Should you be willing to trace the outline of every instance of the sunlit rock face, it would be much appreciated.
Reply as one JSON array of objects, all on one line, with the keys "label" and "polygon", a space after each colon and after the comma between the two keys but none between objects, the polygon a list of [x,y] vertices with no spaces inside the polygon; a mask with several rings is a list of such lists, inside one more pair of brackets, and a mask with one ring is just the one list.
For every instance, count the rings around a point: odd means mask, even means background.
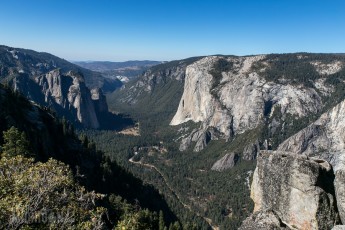
[{"label": "sunlit rock face", "polygon": [[[99,129],[99,123],[96,112],[95,106],[95,102],[92,98],[90,91],[85,85],[82,75],[72,71],[70,71],[64,75],[58,68],[45,74],[37,76],[32,79],[25,77],[18,77],[13,80],[14,89],[21,92],[30,99],[42,105],[49,107],[57,112],[61,117],[64,116],[70,120],[80,123],[83,127]],[[99,93],[98,98],[103,98]]]},{"label": "sunlit rock face", "polygon": [[251,188],[251,197],[255,203],[254,212],[265,212],[271,210],[288,227],[300,229],[331,229],[338,219],[333,182],[334,182],[334,175],[332,167],[329,163],[323,160],[311,158],[293,153],[283,152],[262,151],[257,159],[257,166],[253,176],[253,180]]},{"label": "sunlit rock face", "polygon": [[327,112],[321,115],[319,119],[286,140],[278,147],[278,150],[287,151],[310,156],[316,156],[330,162],[336,171],[339,169],[345,169],[345,120],[345,100],[344,100]]},{"label": "sunlit rock face", "polygon": [[[265,61],[266,55],[258,55],[260,56],[238,57],[226,57],[214,56],[206,57],[187,66],[184,87],[184,91],[175,115],[171,121],[170,125],[180,125],[188,121],[201,122],[201,126],[197,131],[198,135],[192,133],[183,140],[181,148],[183,150],[188,148],[189,139],[195,140],[196,144],[194,151],[199,151],[203,149],[204,137],[201,133],[205,133],[211,128],[216,130],[217,136],[210,139],[215,139],[219,138],[227,140],[233,136],[255,128],[259,125],[263,123],[265,118],[270,117],[277,109],[283,116],[289,114],[298,117],[303,117],[309,114],[318,112],[322,107],[321,93],[316,91],[316,87],[312,88],[292,84],[281,76],[276,76],[281,78],[280,81],[270,81],[263,77],[263,72],[271,66]],[[219,76],[214,76],[215,66],[220,61],[229,63],[230,67],[224,70],[217,70],[220,72]],[[321,90],[322,86],[325,94],[332,90],[319,81],[317,85]],[[254,68],[259,62],[263,67],[262,69]]]},{"label": "sunlit rock face", "polygon": [[98,73],[82,68],[62,59],[50,54],[24,49],[14,48],[0,45],[0,82],[11,87],[39,105],[47,107],[56,113],[60,118],[64,117],[78,127],[89,128],[100,128],[98,113],[108,113],[107,105],[102,91],[96,88],[104,87],[110,82]]}]

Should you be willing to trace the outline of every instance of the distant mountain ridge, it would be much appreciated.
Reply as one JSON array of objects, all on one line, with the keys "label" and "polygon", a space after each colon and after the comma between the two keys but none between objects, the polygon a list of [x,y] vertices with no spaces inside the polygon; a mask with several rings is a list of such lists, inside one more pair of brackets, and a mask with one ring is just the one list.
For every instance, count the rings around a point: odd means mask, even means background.
[{"label": "distant mountain ridge", "polygon": [[62,72],[72,71],[79,72],[83,74],[86,86],[91,89],[96,88],[100,88],[104,91],[112,91],[117,88],[122,86],[121,82],[117,80],[113,80],[105,78],[99,73],[90,70],[79,66],[69,62],[63,59],[48,53],[42,52],[37,52],[33,50],[19,48],[15,48],[2,45],[0,45],[0,73],[2,78],[7,77],[20,72],[24,72],[29,74],[30,76],[43,74],[57,68],[61,68]]},{"label": "distant mountain ridge", "polygon": [[78,61],[72,62],[84,68],[90,69],[96,71],[101,71],[112,70],[121,68],[140,67],[148,66],[148,67],[162,63],[163,62],[157,61],[144,60],[142,61],[138,60],[135,60],[131,61],[118,62],[104,61]]},{"label": "distant mountain ridge", "polygon": [[104,61],[79,61],[73,62],[77,65],[90,70],[100,72],[104,76],[111,79],[116,79],[117,76],[126,77],[130,79],[132,79],[139,76],[140,75],[145,71],[151,67],[163,63],[159,61],[142,60],[144,61],[133,60],[133,61],[118,62]]},{"label": "distant mountain ridge", "polygon": [[46,53],[40,53],[32,50],[12,48],[13,47],[0,46],[0,82],[7,85],[20,92],[29,99],[43,106],[45,106],[57,112],[60,117],[64,117],[72,122],[76,125],[86,128],[95,128],[95,129],[107,127],[113,129],[112,125],[104,124],[112,117],[109,113],[106,101],[101,88],[107,88],[115,86],[109,82],[112,82],[118,85],[123,85],[120,81],[103,78],[100,74],[77,66],[53,55]]}]

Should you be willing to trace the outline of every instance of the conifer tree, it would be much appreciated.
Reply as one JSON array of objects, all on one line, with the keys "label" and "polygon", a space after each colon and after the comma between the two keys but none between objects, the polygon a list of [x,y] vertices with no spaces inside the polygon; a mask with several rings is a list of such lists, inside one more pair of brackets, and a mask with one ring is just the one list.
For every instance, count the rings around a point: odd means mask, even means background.
[{"label": "conifer tree", "polygon": [[2,147],[2,151],[4,155],[13,157],[19,155],[28,156],[30,155],[29,150],[29,143],[24,132],[21,132],[16,128],[12,126],[9,130],[3,132],[3,135],[4,143]]}]

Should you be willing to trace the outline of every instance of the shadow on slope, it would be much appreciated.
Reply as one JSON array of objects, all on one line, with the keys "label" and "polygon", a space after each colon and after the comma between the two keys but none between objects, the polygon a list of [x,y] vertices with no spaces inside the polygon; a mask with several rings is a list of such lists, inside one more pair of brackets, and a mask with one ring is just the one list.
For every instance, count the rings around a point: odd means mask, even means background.
[{"label": "shadow on slope", "polygon": [[[88,141],[87,138],[82,141],[78,139],[74,131],[73,126],[64,119],[59,121],[50,111],[33,105],[21,95],[11,90],[0,85],[0,132],[7,130],[12,126],[14,126],[25,133],[29,140],[31,149],[35,159],[39,161],[45,161],[52,157],[69,165],[73,171],[78,182],[89,190],[93,190],[100,193],[120,195],[129,202],[133,204],[138,204],[143,208],[158,212],[161,210],[164,212],[166,223],[171,223],[177,220],[176,216],[172,212],[164,199],[155,188],[149,185],[143,184],[142,181],[116,163],[112,161],[101,152],[96,150],[95,144]],[[0,146],[3,142],[2,135],[0,135]]]}]

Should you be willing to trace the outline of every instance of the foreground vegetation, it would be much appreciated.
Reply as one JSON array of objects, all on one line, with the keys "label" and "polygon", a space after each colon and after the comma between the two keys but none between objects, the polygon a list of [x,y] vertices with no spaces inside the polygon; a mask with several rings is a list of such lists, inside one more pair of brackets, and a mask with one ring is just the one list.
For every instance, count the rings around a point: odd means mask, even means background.
[{"label": "foreground vegetation", "polygon": [[126,229],[179,229],[180,225],[176,218],[158,192],[151,186],[143,184],[141,181],[96,150],[96,146],[84,136],[80,140],[74,132],[72,127],[64,120],[59,121],[50,113],[30,104],[27,100],[18,94],[0,86],[0,128],[1,132],[0,139],[0,229]]}]

